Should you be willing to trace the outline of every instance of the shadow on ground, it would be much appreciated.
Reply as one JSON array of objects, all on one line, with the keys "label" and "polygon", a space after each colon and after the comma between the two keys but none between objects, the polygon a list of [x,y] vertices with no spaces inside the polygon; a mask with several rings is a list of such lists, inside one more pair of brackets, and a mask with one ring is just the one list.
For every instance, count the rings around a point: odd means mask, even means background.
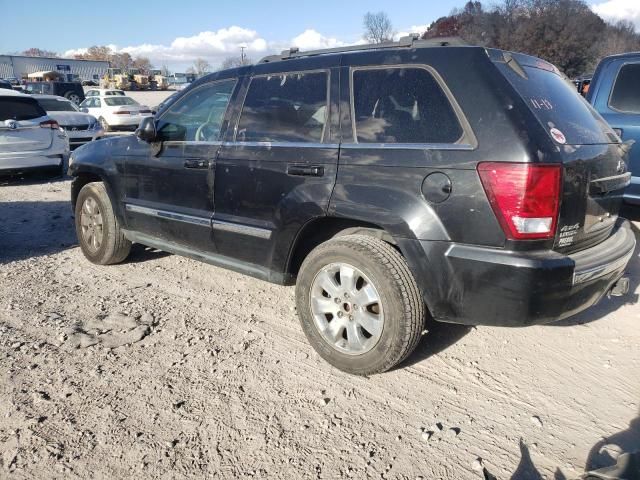
[{"label": "shadow on ground", "polygon": [[11,175],[0,175],[0,188],[4,186],[27,186],[37,184],[62,182],[70,178],[62,175],[61,176],[59,169],[57,168],[53,170],[48,170],[22,173]]},{"label": "shadow on ground", "polygon": [[13,202],[0,202],[0,264],[57,253],[77,245],[70,205],[67,201],[42,202],[20,201]]}]

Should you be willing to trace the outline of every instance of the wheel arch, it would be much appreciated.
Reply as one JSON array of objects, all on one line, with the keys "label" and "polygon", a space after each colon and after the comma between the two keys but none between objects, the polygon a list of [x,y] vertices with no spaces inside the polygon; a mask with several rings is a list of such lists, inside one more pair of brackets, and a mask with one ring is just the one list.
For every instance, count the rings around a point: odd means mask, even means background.
[{"label": "wheel arch", "polygon": [[104,175],[91,171],[82,171],[76,173],[72,181],[71,188],[71,201],[72,211],[75,212],[76,205],[78,196],[83,187],[88,184],[94,182],[98,182],[103,183],[115,214],[118,218],[122,225],[125,225],[123,216],[122,205],[117,201],[117,197],[114,192],[110,183]]}]

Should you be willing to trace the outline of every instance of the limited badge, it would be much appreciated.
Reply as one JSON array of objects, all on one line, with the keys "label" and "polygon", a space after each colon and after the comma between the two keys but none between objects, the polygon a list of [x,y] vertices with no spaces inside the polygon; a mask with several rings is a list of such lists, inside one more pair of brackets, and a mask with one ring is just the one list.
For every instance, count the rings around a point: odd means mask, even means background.
[{"label": "limited badge", "polygon": [[557,143],[562,144],[566,144],[566,138],[565,136],[559,129],[555,128],[551,128],[550,133],[552,137]]}]

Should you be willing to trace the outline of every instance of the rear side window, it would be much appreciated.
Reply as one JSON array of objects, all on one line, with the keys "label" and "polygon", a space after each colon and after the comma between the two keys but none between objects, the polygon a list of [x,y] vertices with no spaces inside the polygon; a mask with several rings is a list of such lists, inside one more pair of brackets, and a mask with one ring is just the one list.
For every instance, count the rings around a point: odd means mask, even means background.
[{"label": "rear side window", "polygon": [[34,119],[45,116],[47,114],[34,98],[28,98],[0,97],[0,121],[11,120],[17,120],[17,121]]},{"label": "rear side window", "polygon": [[291,73],[262,76],[252,78],[239,121],[236,137],[236,141],[259,142],[321,142],[327,121],[328,105],[328,72],[308,72],[306,73]]},{"label": "rear side window", "polygon": [[506,63],[499,62],[495,64],[523,99],[531,111],[542,125],[556,140],[560,138],[562,143],[577,145],[588,144],[616,143],[616,137],[612,130],[594,109],[577,93],[573,84],[551,70],[525,65],[518,65],[523,73],[517,73],[518,69],[509,67]]},{"label": "rear side window", "polygon": [[386,68],[357,70],[353,71],[352,83],[353,99],[353,113],[355,134],[357,143],[404,143],[408,144],[445,143],[455,143],[462,137],[463,131],[455,113],[446,95],[431,73],[423,68]]},{"label": "rear side window", "polygon": [[622,112],[635,113],[640,113],[640,63],[623,65],[620,70],[616,79],[609,103],[611,107]]}]

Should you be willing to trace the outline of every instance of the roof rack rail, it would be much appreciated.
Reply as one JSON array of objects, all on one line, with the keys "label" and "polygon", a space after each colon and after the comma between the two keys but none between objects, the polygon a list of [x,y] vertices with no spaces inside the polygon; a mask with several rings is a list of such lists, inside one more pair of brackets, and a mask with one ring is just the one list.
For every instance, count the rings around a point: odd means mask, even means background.
[{"label": "roof rack rail", "polygon": [[257,63],[269,63],[278,61],[329,54],[371,50],[406,48],[429,47],[458,46],[467,45],[460,37],[444,37],[428,39],[422,39],[420,34],[414,33],[401,38],[395,42],[386,42],[374,44],[367,44],[355,45],[309,51],[300,51],[298,47],[293,47],[287,50],[282,51],[280,55],[271,55],[263,58]]}]

